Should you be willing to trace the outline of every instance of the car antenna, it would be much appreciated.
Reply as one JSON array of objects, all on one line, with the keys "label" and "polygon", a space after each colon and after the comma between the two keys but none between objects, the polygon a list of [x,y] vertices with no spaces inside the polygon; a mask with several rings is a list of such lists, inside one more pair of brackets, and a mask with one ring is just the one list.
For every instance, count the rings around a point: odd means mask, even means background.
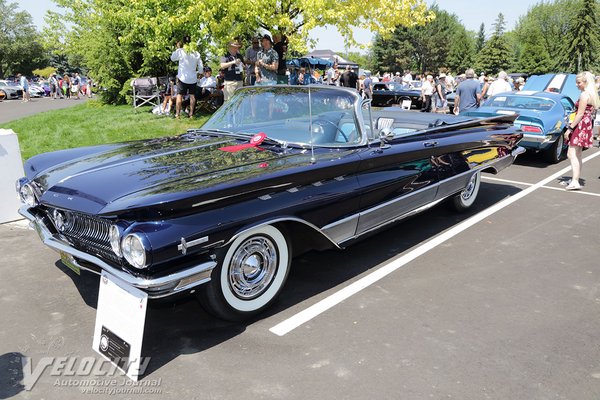
[{"label": "car antenna", "polygon": [[309,124],[310,136],[311,140],[310,141],[311,157],[310,161],[313,165],[316,161],[314,154],[314,142],[313,137],[312,116],[312,107],[311,92],[311,88],[309,85],[308,89],[309,111]]}]

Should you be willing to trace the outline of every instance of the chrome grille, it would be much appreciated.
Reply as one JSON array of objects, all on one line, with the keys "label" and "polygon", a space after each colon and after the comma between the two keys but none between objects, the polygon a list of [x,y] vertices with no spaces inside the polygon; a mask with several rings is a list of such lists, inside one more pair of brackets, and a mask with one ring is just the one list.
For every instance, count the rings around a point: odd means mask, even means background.
[{"label": "chrome grille", "polygon": [[[97,256],[114,264],[120,265],[121,261],[119,257],[115,255],[111,248],[109,236],[109,231],[111,224],[109,221],[91,215],[70,211],[64,211],[66,218],[66,222],[63,229],[59,232],[70,241],[74,247],[89,254]],[[52,212],[50,209],[49,215],[55,224]]]}]

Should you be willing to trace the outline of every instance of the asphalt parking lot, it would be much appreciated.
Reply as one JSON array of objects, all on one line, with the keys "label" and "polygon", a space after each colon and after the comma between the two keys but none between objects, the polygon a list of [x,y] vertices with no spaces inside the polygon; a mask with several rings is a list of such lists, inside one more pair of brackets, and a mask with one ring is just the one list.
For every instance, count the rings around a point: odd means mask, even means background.
[{"label": "asphalt parking lot", "polygon": [[30,102],[23,103],[21,100],[7,100],[0,102],[0,123],[5,123],[28,116],[51,110],[66,108],[71,107],[85,101],[89,100],[88,98],[82,96],[80,100],[72,99],[53,99],[48,97],[40,98],[32,98]]},{"label": "asphalt parking lot", "polygon": [[[143,354],[152,358],[143,381],[157,384],[145,387],[146,394],[126,393],[122,398],[233,399],[579,399],[600,399],[600,149],[584,151],[584,191],[566,192],[558,181],[568,175],[568,161],[549,166],[528,153],[499,175],[484,177],[476,208],[466,214],[454,214],[442,205],[380,233],[344,251],[312,252],[294,260],[288,281],[280,299],[268,313],[246,324],[231,324],[209,317],[194,300],[151,304],[147,317]],[[0,271],[0,398],[51,399],[115,398],[110,394],[83,393],[88,388],[142,388],[128,385],[122,375],[63,376],[46,369],[32,388],[24,390],[21,357],[31,357],[33,368],[42,357],[100,357],[91,349],[99,278],[89,274],[76,275],[58,262],[58,255],[41,244],[35,232],[17,224],[0,225]]]}]

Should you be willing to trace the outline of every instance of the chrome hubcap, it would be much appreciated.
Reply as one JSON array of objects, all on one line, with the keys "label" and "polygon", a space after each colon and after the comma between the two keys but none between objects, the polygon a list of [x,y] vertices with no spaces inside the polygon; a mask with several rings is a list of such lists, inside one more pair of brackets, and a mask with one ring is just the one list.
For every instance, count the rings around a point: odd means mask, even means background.
[{"label": "chrome hubcap", "polygon": [[477,178],[477,174],[474,174],[470,179],[470,180],[466,188],[462,191],[461,196],[463,200],[467,200],[473,195],[476,185]]},{"label": "chrome hubcap", "polygon": [[232,256],[229,272],[229,284],[234,294],[241,299],[248,300],[259,296],[267,290],[272,281],[277,269],[278,261],[278,255],[276,247],[269,238],[262,236],[257,236],[247,240],[240,245]]}]

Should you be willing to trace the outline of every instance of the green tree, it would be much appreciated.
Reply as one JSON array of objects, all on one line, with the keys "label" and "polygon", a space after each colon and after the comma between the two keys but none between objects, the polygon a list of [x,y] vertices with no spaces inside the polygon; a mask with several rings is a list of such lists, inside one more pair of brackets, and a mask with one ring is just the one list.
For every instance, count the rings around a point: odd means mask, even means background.
[{"label": "green tree", "polygon": [[521,71],[525,71],[531,74],[542,74],[550,72],[552,70],[553,64],[552,60],[543,40],[542,34],[539,28],[531,28],[528,35],[526,36],[521,50],[518,64]]},{"label": "green tree", "polygon": [[513,51],[504,33],[505,25],[504,17],[502,13],[500,13],[494,24],[494,32],[491,38],[486,43],[478,56],[476,64],[478,70],[485,72],[487,74],[495,74],[502,70],[509,70],[513,62]]},{"label": "green tree", "polygon": [[83,60],[81,54],[72,50],[67,44],[69,41],[69,31],[65,22],[58,13],[52,11],[48,11],[45,20],[46,24],[42,31],[41,38],[42,44],[46,52],[49,56],[48,64],[61,74],[68,73],[82,72],[81,67]]},{"label": "green tree", "polygon": [[43,49],[39,40],[39,36],[33,24],[31,15],[25,11],[18,11],[17,3],[8,3],[4,0],[0,0],[0,77],[3,77],[20,72],[26,75],[30,75],[33,69],[45,66],[45,56]]},{"label": "green tree", "polygon": [[580,0],[555,0],[552,2],[545,3],[540,3],[530,8],[526,15],[520,18],[514,30],[517,43],[522,43],[519,60],[524,56],[523,49],[525,43],[530,42],[530,35],[538,31],[541,37],[538,44],[544,47],[548,53],[549,57],[552,61],[550,70],[562,70],[559,60],[563,58],[563,52],[567,42],[566,37],[571,25],[577,11]]},{"label": "green tree", "polygon": [[350,52],[342,53],[343,52],[338,53],[340,56],[347,60],[358,64],[362,68],[369,69],[371,66],[371,58],[369,53],[365,54],[360,52],[356,52],[352,51],[354,52]]},{"label": "green tree", "polygon": [[475,40],[464,27],[461,26],[462,29],[458,29],[451,39],[451,44],[447,59],[447,65],[450,70],[458,74],[462,73],[469,68],[473,68],[475,57]]},{"label": "green tree", "polygon": [[416,52],[414,44],[415,40],[412,31],[405,27],[399,27],[390,38],[385,39],[380,35],[376,35],[371,51],[373,60],[372,67],[373,71],[400,71],[404,69],[409,69],[416,70],[417,66],[414,56]]},{"label": "green tree", "polygon": [[572,21],[566,35],[563,48],[563,52],[559,58],[559,65],[564,71],[575,73],[581,71],[594,69],[599,65],[597,54],[600,49],[600,32],[597,0],[582,0]]},{"label": "green tree", "polygon": [[435,5],[429,10],[435,13],[436,18],[422,26],[406,27],[397,27],[391,37],[387,38],[377,35],[373,45],[373,52],[375,69],[379,71],[399,71],[406,68],[416,71],[436,73],[440,68],[447,67],[448,55],[451,48],[450,43],[452,37],[465,28],[460,24],[457,16],[440,9]]},{"label": "green tree", "polygon": [[484,46],[486,41],[485,34],[485,24],[481,23],[479,30],[477,34],[475,45],[475,49],[476,53],[478,53],[482,50]]},{"label": "green tree", "polygon": [[114,102],[123,101],[130,77],[138,75],[155,75],[174,67],[169,58],[176,40],[189,34],[206,62],[224,52],[226,42],[234,38],[244,39],[254,34],[266,31],[272,33],[279,32],[289,37],[289,51],[305,51],[310,30],[318,26],[335,25],[346,39],[348,44],[354,44],[353,25],[365,27],[384,36],[389,36],[396,25],[412,25],[421,24],[435,17],[427,11],[425,0],[377,0],[366,2],[347,2],[342,6],[335,0],[316,1],[310,0],[266,0],[258,2],[254,0],[240,0],[233,2],[224,2],[220,0],[89,0],[85,1],[55,0],[65,13],[60,18],[73,27],[64,43],[68,43],[68,53],[80,54],[99,84],[107,88],[107,100]]}]

